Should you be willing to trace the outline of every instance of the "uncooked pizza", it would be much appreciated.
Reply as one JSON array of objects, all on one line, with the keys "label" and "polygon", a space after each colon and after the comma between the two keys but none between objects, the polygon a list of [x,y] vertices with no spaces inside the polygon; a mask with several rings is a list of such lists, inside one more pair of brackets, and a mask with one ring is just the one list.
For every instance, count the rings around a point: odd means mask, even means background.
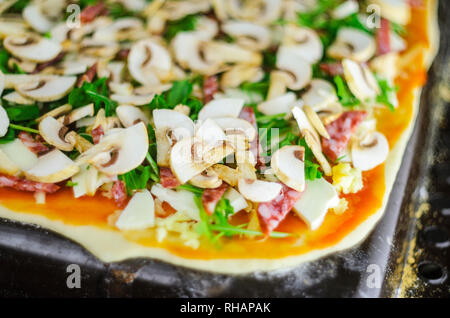
[{"label": "uncooked pizza", "polygon": [[0,2],[0,217],[40,225],[77,242],[106,263],[142,256],[196,269],[228,273],[263,271],[289,267],[356,245],[369,234],[383,213],[417,114],[419,93],[437,46],[436,5],[435,0],[152,0],[81,1],[45,0],[38,1],[10,0]]}]

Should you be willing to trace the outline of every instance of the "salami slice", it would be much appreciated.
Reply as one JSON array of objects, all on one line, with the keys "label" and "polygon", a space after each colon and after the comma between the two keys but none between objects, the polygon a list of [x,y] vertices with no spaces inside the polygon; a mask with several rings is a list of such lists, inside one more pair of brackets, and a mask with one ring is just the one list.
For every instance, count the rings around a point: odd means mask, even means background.
[{"label": "salami slice", "polygon": [[217,78],[216,76],[209,76],[205,78],[203,85],[203,89],[204,103],[207,103],[213,99],[214,94],[218,91],[219,87],[218,83]]},{"label": "salami slice", "polygon": [[256,117],[254,111],[252,107],[244,107],[241,112],[239,116],[240,118],[245,120],[252,124],[256,131],[257,132],[256,137],[250,144],[250,150],[257,161],[256,168],[261,168],[265,167],[265,162],[261,155],[262,153],[262,148],[259,142],[258,125],[257,127]]},{"label": "salami slice", "polygon": [[17,177],[4,175],[0,174],[0,187],[6,187],[13,188],[17,190],[31,192],[38,192],[53,193],[59,190],[61,188],[57,185],[52,183],[43,183],[32,181]]},{"label": "salami slice", "polygon": [[295,190],[283,184],[282,183],[283,188],[276,198],[271,201],[267,202],[260,203],[258,206],[257,211],[260,224],[262,230],[265,235],[269,235],[285,218],[291,210],[296,202],[300,199],[302,193]]},{"label": "salami slice", "polygon": [[88,6],[81,11],[80,16],[80,21],[83,23],[87,23],[91,22],[96,18],[99,16],[106,15],[108,14],[108,10],[106,6],[103,2],[100,2],[99,4]]},{"label": "salami slice", "polygon": [[378,28],[376,33],[377,53],[378,55],[382,55],[387,53],[391,51],[390,40],[390,24],[389,20],[382,18],[381,19],[380,24],[380,28]]},{"label": "salami slice", "polygon": [[41,142],[37,140],[30,134],[26,132],[22,131],[18,134],[18,137],[26,147],[34,153],[39,155],[40,154],[44,153],[50,150],[49,147],[48,147]]},{"label": "salami slice", "polygon": [[210,215],[212,215],[218,202],[222,197],[228,186],[226,183],[222,183],[219,187],[212,189],[207,189],[203,191],[202,197],[202,201],[205,211]]},{"label": "salami slice", "polygon": [[178,180],[172,172],[170,168],[164,167],[160,167],[160,181],[161,185],[165,188],[175,188],[179,186],[180,184],[179,180]]},{"label": "salami slice", "polygon": [[325,127],[330,137],[330,139],[322,138],[322,145],[323,151],[328,158],[334,161],[342,154],[346,147],[352,135],[355,131],[359,124],[364,120],[367,115],[366,111],[346,111],[342,115],[332,122]]},{"label": "salami slice", "polygon": [[118,207],[122,208],[124,207],[127,200],[127,195],[125,183],[122,181],[118,180],[114,182],[111,192],[112,192],[112,196]]}]

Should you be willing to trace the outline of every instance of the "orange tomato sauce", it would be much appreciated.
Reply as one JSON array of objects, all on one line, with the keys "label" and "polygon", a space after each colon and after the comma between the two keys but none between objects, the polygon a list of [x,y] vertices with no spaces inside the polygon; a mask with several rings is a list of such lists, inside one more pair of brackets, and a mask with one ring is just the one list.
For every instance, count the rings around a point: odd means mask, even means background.
[{"label": "orange tomato sauce", "polygon": [[[153,230],[135,232],[123,232],[124,236],[131,241],[147,246],[155,246],[162,247],[179,256],[187,258],[205,259],[222,258],[277,258],[305,253],[312,250],[328,247],[338,242],[379,209],[382,205],[383,196],[385,191],[384,165],[380,165],[372,170],[363,173],[364,187],[360,192],[344,196],[349,203],[349,207],[343,214],[339,215],[329,212],[320,228],[314,231],[308,230],[307,225],[291,212],[276,230],[280,231],[298,233],[298,236],[282,239],[274,239],[270,238],[265,240],[242,238],[224,239],[219,247],[205,241],[196,249],[185,246],[178,241],[168,239],[159,244],[155,238],[155,234]],[[42,205],[36,205],[33,194],[0,187],[0,204],[13,211],[42,215],[49,219],[73,225],[91,225],[116,230],[107,223],[108,216],[117,210],[117,206],[110,200],[98,194],[94,197],[73,198],[72,189],[64,189],[52,195],[47,195],[46,204]],[[423,54],[418,54],[415,59],[404,75],[395,80],[399,88],[398,94],[399,106],[393,113],[386,109],[377,110],[376,114],[378,125],[377,129],[387,137],[391,148],[395,145],[402,133],[408,127],[413,115],[413,90],[424,83],[426,78],[426,70],[421,67],[416,67],[422,65]],[[426,48],[430,45],[427,34],[427,13],[425,9],[413,8],[411,22],[407,28],[408,34],[406,38],[409,48],[419,45]],[[241,212],[237,217],[246,218]]]}]

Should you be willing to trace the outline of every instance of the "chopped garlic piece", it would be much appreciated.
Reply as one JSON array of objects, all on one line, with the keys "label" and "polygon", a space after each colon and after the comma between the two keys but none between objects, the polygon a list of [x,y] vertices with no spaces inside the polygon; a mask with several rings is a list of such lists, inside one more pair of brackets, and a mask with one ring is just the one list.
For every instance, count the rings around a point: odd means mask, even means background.
[{"label": "chopped garlic piece", "polygon": [[340,192],[346,194],[351,193],[355,193],[362,189],[363,186],[361,170],[356,168],[352,168],[349,163],[340,163],[333,167],[332,170],[333,186]]}]

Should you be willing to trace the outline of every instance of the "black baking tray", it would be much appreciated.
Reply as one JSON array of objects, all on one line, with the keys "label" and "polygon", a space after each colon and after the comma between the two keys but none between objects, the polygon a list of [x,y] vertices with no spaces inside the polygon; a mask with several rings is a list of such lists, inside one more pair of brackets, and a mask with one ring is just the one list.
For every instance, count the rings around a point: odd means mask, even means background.
[{"label": "black baking tray", "polygon": [[[276,274],[260,273],[241,275],[221,275],[188,269],[149,259],[134,259],[116,263],[103,263],[77,244],[53,232],[31,225],[0,219],[0,296],[7,297],[251,297],[450,297],[449,269],[450,197],[450,73],[449,25],[450,2],[441,0],[439,9],[440,39],[440,50],[429,73],[428,81],[421,98],[421,104],[416,125],[409,143],[383,218],[370,235],[362,244],[353,248]],[[68,289],[66,282],[69,274],[66,267],[70,264],[78,264],[81,269],[81,288]]]}]

